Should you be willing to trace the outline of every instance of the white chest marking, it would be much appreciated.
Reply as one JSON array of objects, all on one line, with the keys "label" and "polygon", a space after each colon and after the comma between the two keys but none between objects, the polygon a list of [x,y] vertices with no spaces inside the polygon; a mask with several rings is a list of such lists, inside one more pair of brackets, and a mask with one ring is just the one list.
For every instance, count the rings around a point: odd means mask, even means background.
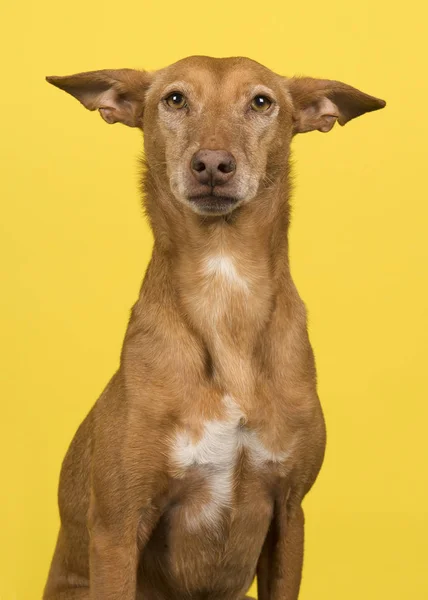
[{"label": "white chest marking", "polygon": [[193,529],[203,523],[210,525],[215,524],[221,514],[222,509],[231,505],[233,489],[234,472],[237,459],[241,450],[246,449],[251,463],[258,468],[262,468],[264,464],[271,462],[284,462],[291,452],[274,453],[266,449],[258,437],[256,432],[242,427],[244,415],[230,396],[224,396],[223,401],[227,409],[227,414],[225,420],[213,420],[205,422],[202,436],[198,442],[192,443],[190,436],[186,431],[179,432],[175,438],[172,450],[172,457],[175,464],[181,469],[186,469],[192,467],[203,467],[210,488],[211,498],[203,507],[197,518],[188,519],[189,528]]},{"label": "white chest marking", "polygon": [[221,254],[213,256],[206,259],[205,264],[204,273],[209,276],[214,276],[221,277],[224,281],[241,288],[243,291],[248,292],[249,290],[248,282],[243,278],[238,273],[232,258],[226,255]]}]

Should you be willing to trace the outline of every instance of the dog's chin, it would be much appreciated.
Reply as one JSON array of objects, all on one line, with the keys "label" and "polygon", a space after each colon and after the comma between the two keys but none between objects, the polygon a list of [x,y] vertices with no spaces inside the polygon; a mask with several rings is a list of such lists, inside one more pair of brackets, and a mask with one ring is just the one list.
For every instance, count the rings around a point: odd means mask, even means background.
[{"label": "dog's chin", "polygon": [[229,196],[211,195],[201,195],[197,196],[191,196],[186,199],[188,203],[195,213],[205,216],[219,216],[227,214],[233,211],[237,207],[240,202],[239,198]]}]

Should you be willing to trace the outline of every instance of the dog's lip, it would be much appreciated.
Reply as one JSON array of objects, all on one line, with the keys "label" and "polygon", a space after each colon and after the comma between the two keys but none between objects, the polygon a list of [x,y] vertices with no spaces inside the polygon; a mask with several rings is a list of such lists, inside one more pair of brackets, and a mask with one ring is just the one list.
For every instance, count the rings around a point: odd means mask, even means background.
[{"label": "dog's lip", "polygon": [[201,194],[189,196],[188,199],[189,203],[193,205],[194,208],[198,213],[213,216],[217,215],[219,216],[228,213],[236,207],[239,203],[239,199],[233,196],[219,195],[213,193],[209,194]]},{"label": "dog's lip", "polygon": [[238,200],[236,197],[224,195],[219,195],[212,193],[206,194],[200,194],[189,196],[187,200],[194,202],[199,202],[203,203],[207,202],[220,203],[230,204],[238,202]]}]

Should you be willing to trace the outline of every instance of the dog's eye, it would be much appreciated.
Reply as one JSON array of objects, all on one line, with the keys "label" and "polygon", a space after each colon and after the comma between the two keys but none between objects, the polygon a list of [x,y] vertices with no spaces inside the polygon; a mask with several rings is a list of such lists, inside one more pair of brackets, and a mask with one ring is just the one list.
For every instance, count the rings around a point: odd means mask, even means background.
[{"label": "dog's eye", "polygon": [[261,95],[256,95],[253,99],[251,104],[251,108],[256,111],[259,112],[263,112],[268,110],[272,104],[272,102],[267,96]]},{"label": "dog's eye", "polygon": [[186,100],[184,96],[184,95],[178,92],[174,92],[170,94],[165,98],[165,101],[169,107],[177,109],[181,109],[185,107],[186,105]]}]

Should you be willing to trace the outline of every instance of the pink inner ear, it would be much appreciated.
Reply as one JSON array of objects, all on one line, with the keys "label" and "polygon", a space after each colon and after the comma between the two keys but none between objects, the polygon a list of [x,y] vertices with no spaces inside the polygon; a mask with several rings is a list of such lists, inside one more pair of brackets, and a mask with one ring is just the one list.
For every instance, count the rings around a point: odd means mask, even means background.
[{"label": "pink inner ear", "polygon": [[320,119],[322,123],[318,128],[319,131],[324,132],[329,132],[333,127],[336,121],[336,116],[330,115],[322,115]]},{"label": "pink inner ear", "polygon": [[113,124],[118,121],[116,120],[114,115],[115,111],[113,108],[107,107],[101,107],[100,106],[99,111],[103,119],[109,124]]},{"label": "pink inner ear", "polygon": [[118,97],[117,93],[114,89],[110,89],[100,94],[96,99],[96,105],[99,110],[100,114],[105,121],[109,124],[113,124],[119,121],[123,116],[124,108],[123,103],[118,102]]},{"label": "pink inner ear", "polygon": [[339,111],[337,106],[327,97],[323,97],[318,104],[318,112],[323,116],[331,116],[337,118],[339,117]]},{"label": "pink inner ear", "polygon": [[95,100],[96,104],[98,108],[109,108],[113,109],[118,108],[117,93],[114,89],[110,88],[99,95]]},{"label": "pink inner ear", "polygon": [[301,111],[300,120],[301,132],[305,131],[318,130],[322,132],[327,132],[331,130],[339,116],[339,109],[329,98],[323,97]]},{"label": "pink inner ear", "polygon": [[340,116],[338,108],[328,97],[324,97],[317,103],[317,115],[319,122],[317,129],[322,132],[329,132],[333,127],[336,121]]}]

